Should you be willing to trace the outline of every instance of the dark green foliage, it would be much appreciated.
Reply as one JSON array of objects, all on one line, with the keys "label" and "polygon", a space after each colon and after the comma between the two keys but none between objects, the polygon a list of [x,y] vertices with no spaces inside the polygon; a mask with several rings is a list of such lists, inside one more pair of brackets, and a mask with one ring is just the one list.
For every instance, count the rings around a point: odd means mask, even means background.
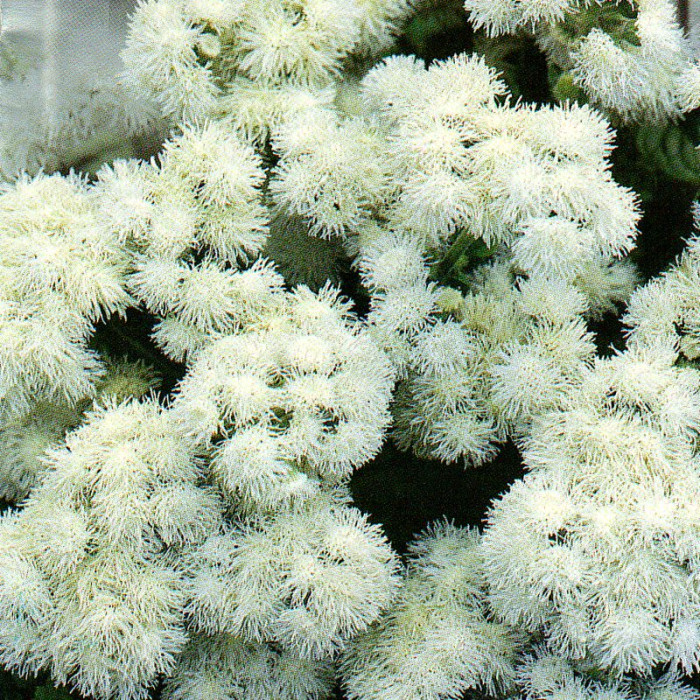
[{"label": "dark green foliage", "polygon": [[682,122],[659,125],[642,125],[635,129],[636,146],[644,167],[651,175],[660,174],[669,179],[689,185],[695,188],[700,188],[700,155],[696,147],[700,141],[700,116],[696,112]]}]

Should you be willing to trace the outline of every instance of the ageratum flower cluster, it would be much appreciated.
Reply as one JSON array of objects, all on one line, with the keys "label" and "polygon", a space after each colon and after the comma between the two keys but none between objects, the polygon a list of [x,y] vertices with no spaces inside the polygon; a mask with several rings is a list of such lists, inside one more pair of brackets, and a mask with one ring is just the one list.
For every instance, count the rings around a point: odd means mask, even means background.
[{"label": "ageratum flower cluster", "polygon": [[[140,0],[134,12],[123,57],[127,70],[112,96],[128,90],[171,129],[151,158],[109,158],[92,178],[75,172],[23,174],[0,188],[0,497],[15,504],[0,515],[0,664],[24,676],[41,674],[94,700],[146,700],[155,686],[164,700],[325,700],[341,690],[349,700],[455,700],[491,697],[519,700],[700,700],[685,678],[700,669],[700,518],[700,371],[700,246],[694,237],[671,269],[641,286],[642,274],[628,258],[637,241],[642,199],[613,175],[614,124],[679,121],[698,101],[699,72],[667,1],[466,0],[478,46],[497,47],[505,34],[529,35],[545,53],[554,102],[534,105],[518,98],[487,56],[463,53],[434,60],[396,53],[394,40],[417,10],[411,30],[432,25],[435,9],[407,0]],[[482,532],[442,518],[415,538],[402,562],[377,519],[354,505],[352,476],[381,454],[387,437],[437,470],[456,462],[499,473],[499,446],[510,440],[520,452],[526,473],[491,502]],[[625,325],[614,349],[596,334],[617,313]]]}]

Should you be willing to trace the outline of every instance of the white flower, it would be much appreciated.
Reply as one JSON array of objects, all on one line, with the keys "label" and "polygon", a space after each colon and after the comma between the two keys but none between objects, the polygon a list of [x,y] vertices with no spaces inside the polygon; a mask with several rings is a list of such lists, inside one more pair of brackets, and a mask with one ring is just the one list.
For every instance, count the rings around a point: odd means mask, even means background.
[{"label": "white flower", "polygon": [[311,116],[307,111],[295,119],[289,119],[273,135],[273,148],[281,156],[269,188],[278,203],[309,220],[311,235],[339,235],[357,229],[376,207],[382,204],[389,190],[389,170],[384,152],[385,144],[372,127],[359,117],[339,124],[331,110],[319,110]]},{"label": "white flower", "polygon": [[193,554],[191,592],[188,612],[195,627],[208,633],[228,633],[255,642],[270,641],[306,659],[319,659],[331,655],[344,647],[348,640],[374,622],[391,601],[398,583],[396,557],[378,527],[368,523],[365,517],[336,496],[323,494],[298,508],[281,510],[273,516],[248,522],[212,538]]},{"label": "white flower", "polygon": [[[303,102],[328,101],[322,95],[342,69],[344,60],[350,55],[378,52],[390,44],[398,23],[406,16],[411,6],[410,0],[366,0],[359,4],[340,0],[304,0],[300,3],[283,0],[243,0],[225,3],[220,0],[148,0],[139,4],[133,16],[124,56],[127,83],[157,101],[163,114],[175,120],[194,120],[218,116],[233,122],[249,138],[264,139],[271,128],[290,112],[289,97],[303,109]],[[254,106],[264,107],[260,112]]]},{"label": "white flower", "polygon": [[487,621],[478,533],[443,522],[434,525],[412,544],[408,572],[396,602],[385,616],[371,628],[353,641],[343,655],[340,669],[345,691],[352,700],[456,700],[468,689],[480,688],[491,691],[509,684],[514,674],[513,663],[520,641],[502,625]]},{"label": "white flower", "polygon": [[168,680],[163,697],[167,700],[267,700],[321,700],[331,697],[333,685],[333,674],[330,662],[302,659],[286,651],[275,650],[271,645],[248,642],[235,637],[221,635],[213,638],[197,637],[187,646],[179,659],[172,678]]},{"label": "white flower", "polygon": [[686,700],[696,700],[699,696],[696,690],[680,682],[676,673],[666,673],[657,680],[649,679],[630,681],[598,678],[594,669],[587,668],[585,662],[581,663],[570,662],[541,646],[535,648],[534,654],[526,656],[524,661],[518,670],[518,684],[524,691],[523,700],[559,700],[564,698],[574,700],[662,700],[674,698]]},{"label": "white flower", "polygon": [[697,252],[698,238],[695,236],[688,241],[687,248],[672,268],[635,291],[630,300],[624,321],[630,327],[629,342],[636,347],[649,347],[658,346],[665,350],[680,352],[691,360],[700,356],[700,319],[697,314],[698,300],[700,296],[700,266]]},{"label": "white flower", "polygon": [[203,35],[203,29],[188,17],[182,0],[147,0],[140,3],[132,17],[126,47],[122,54],[128,80],[137,89],[156,99],[165,117],[193,119],[207,115],[212,108],[217,91],[210,68],[198,62],[197,45]]},{"label": "white flower", "polygon": [[534,31],[538,42],[547,53],[550,61],[564,72],[563,78],[572,79],[575,86],[582,88],[591,101],[624,121],[653,120],[678,117],[681,112],[691,110],[697,101],[696,66],[692,61],[690,45],[677,21],[675,4],[669,0],[638,0],[622,4],[608,0],[466,0],[464,4],[475,27],[484,28],[489,35],[513,34],[522,28]]},{"label": "white flower", "polygon": [[67,177],[40,175],[35,178],[22,177],[13,185],[6,185],[0,195],[0,335],[2,341],[0,357],[0,411],[21,413],[37,400],[73,403],[89,395],[101,371],[97,354],[87,346],[95,322],[125,309],[130,300],[124,288],[128,257],[114,234],[100,230],[97,224],[97,211],[87,194],[86,184],[74,174]]},{"label": "white flower", "polygon": [[101,171],[92,195],[100,209],[100,227],[136,250],[133,273],[129,278],[130,289],[149,311],[163,318],[153,336],[173,359],[180,360],[193,356],[206,341],[248,323],[275,308],[283,281],[270,265],[259,259],[249,265],[260,253],[267,239],[267,210],[262,203],[261,187],[264,176],[260,158],[253,149],[216,121],[200,127],[185,126],[182,133],[165,144],[159,163],[119,162]]},{"label": "white flower", "polygon": [[90,413],[82,426],[68,434],[65,445],[51,450],[47,459],[48,469],[21,511],[0,521],[0,619],[0,657],[7,666],[28,674],[50,669],[55,682],[69,685],[96,698],[130,700],[144,697],[159,675],[173,671],[176,657],[186,642],[184,627],[185,583],[182,569],[164,547],[195,546],[220,526],[219,502],[211,492],[199,486],[200,469],[188,444],[175,436],[167,415],[152,402],[133,402],[111,403]]},{"label": "white flower", "polygon": [[493,36],[505,33],[512,33],[520,27],[532,27],[542,22],[552,22],[561,21],[564,17],[566,12],[575,11],[581,3],[580,0],[522,0],[518,1],[498,0],[493,1],[485,0],[465,0],[464,7],[470,14],[470,18],[477,28],[485,28],[488,33]]},{"label": "white flower", "polygon": [[635,24],[639,46],[615,39],[598,28],[592,29],[572,52],[574,78],[590,95],[593,101],[618,114],[626,121],[635,118],[652,119],[677,114],[680,96],[677,90],[691,68],[689,47],[677,22],[675,5],[667,0],[641,0],[636,3],[637,14]]},{"label": "white flower", "polygon": [[68,429],[75,426],[79,421],[79,412],[72,407],[60,404],[36,403],[28,414],[5,421],[0,432],[0,496],[5,500],[16,502],[26,497],[45,467],[41,460],[45,452],[61,440]]},{"label": "white flower", "polygon": [[389,422],[388,406],[393,385],[393,371],[386,357],[367,334],[348,315],[348,309],[335,291],[327,287],[317,295],[302,287],[287,295],[277,312],[237,334],[221,338],[202,351],[181,385],[174,409],[185,431],[197,436],[204,445],[216,446],[212,467],[213,474],[226,493],[249,507],[271,508],[291,499],[305,498],[319,488],[319,482],[333,483],[344,479],[378,452]]},{"label": "white flower", "polygon": [[566,282],[533,276],[515,287],[508,260],[479,268],[473,279],[473,292],[456,304],[453,313],[458,321],[436,321],[411,336],[405,375],[398,391],[395,404],[396,424],[395,437],[403,448],[411,447],[419,454],[450,461],[462,458],[469,464],[481,465],[496,454],[496,443],[510,435],[514,437],[527,434],[530,424],[538,415],[559,405],[570,389],[579,383],[594,354],[594,345],[580,317],[588,308],[583,294]]},{"label": "white flower", "polygon": [[697,371],[673,367],[674,353],[659,358],[656,347],[645,352],[634,350],[598,362],[560,404],[561,408],[537,419],[525,444],[524,460],[532,471],[492,507],[483,547],[491,603],[499,619],[544,635],[553,651],[570,660],[586,657],[594,665],[618,675],[630,673],[646,678],[658,664],[675,664],[688,673],[698,666],[698,648],[693,646],[700,615],[700,599],[695,589],[697,534],[694,502],[700,490],[694,448],[700,417]]}]

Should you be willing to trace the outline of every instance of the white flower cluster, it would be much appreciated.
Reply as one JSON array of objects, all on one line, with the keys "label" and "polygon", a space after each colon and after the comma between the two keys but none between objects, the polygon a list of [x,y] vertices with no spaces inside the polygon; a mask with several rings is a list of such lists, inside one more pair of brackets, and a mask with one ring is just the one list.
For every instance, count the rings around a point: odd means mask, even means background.
[{"label": "white flower cluster", "polygon": [[697,502],[700,486],[696,447],[700,425],[700,374],[696,369],[674,367],[675,356],[656,347],[635,349],[597,362],[560,409],[536,421],[523,456],[531,472],[492,507],[483,546],[490,601],[500,619],[532,633],[543,632],[553,652],[573,660],[586,658],[596,666],[620,674],[650,675],[655,667],[668,663],[690,673],[700,664],[700,598],[696,584],[699,544]]},{"label": "white flower cluster", "polygon": [[360,249],[356,261],[364,285],[371,294],[370,309],[367,318],[369,329],[379,344],[388,352],[401,375],[405,374],[411,355],[416,335],[431,322],[441,299],[437,286],[429,280],[430,269],[427,263],[422,244],[410,235],[370,224],[364,228],[360,241]]},{"label": "white flower cluster", "polygon": [[615,0],[509,0],[465,0],[464,6],[476,28],[483,28],[492,36],[515,32],[521,29],[532,30],[551,59],[593,103],[614,114],[623,121],[633,121],[676,117],[700,106],[700,67],[694,62],[690,45],[678,23],[675,3],[671,0],[631,0],[628,4]]},{"label": "white flower cluster", "polygon": [[99,227],[97,208],[89,196],[86,183],[76,175],[65,176],[40,174],[35,178],[22,177],[14,185],[6,185],[0,193],[0,363],[0,414],[26,414],[37,401],[74,404],[92,393],[94,384],[103,370],[97,354],[87,346],[96,321],[123,311],[131,300],[125,289],[129,257],[116,235]]},{"label": "white flower cluster", "polygon": [[301,286],[295,292],[285,294],[276,314],[240,333],[220,339],[203,350],[182,383],[173,408],[184,430],[213,451],[212,474],[229,498],[250,509],[269,509],[316,494],[321,486],[336,484],[377,454],[390,421],[388,408],[393,386],[393,370],[387,358],[352,317],[347,303],[330,287],[316,295]]},{"label": "white flower cluster", "polygon": [[193,576],[188,614],[195,629],[211,635],[231,634],[250,642],[272,642],[302,658],[324,660],[343,648],[348,640],[374,622],[391,602],[398,584],[397,559],[378,526],[369,524],[359,511],[348,506],[342,494],[325,493],[293,509],[281,509],[274,516],[252,519],[220,535],[211,537],[192,556]]},{"label": "white flower cluster", "polygon": [[[17,502],[26,497],[46,467],[44,455],[49,448],[56,446],[61,442],[67,431],[78,426],[84,418],[84,413],[90,406],[90,401],[86,399],[73,406],[64,402],[53,403],[45,401],[37,401],[29,412],[6,418],[0,426],[0,499],[10,502]],[[94,386],[94,402],[98,405],[110,400],[119,403],[130,398],[140,398],[148,394],[158,383],[148,367],[138,362],[114,361],[107,358],[105,365],[106,370]]]},{"label": "white flower cluster", "polygon": [[[447,460],[463,457],[478,463],[494,455],[493,441],[521,431],[538,411],[553,407],[594,351],[580,316],[600,316],[626,299],[637,280],[631,265],[615,260],[633,248],[639,214],[634,194],[613,181],[608,168],[612,134],[607,123],[590,108],[573,106],[536,109],[498,104],[506,89],[480,58],[461,55],[426,67],[414,57],[392,57],[370,71],[359,86],[363,115],[316,108],[277,127],[272,142],[281,159],[271,175],[270,192],[281,209],[308,219],[312,235],[345,235],[372,301],[368,321],[375,338],[389,352],[400,373],[413,375],[400,391],[398,419],[401,443]],[[468,239],[508,248],[513,269],[531,278],[519,291],[511,282],[479,281],[468,301],[430,281],[429,259],[444,256],[446,246]],[[438,312],[452,313],[460,322],[434,323]]]},{"label": "white flower cluster", "polygon": [[[696,235],[691,238],[677,263],[669,270],[635,291],[630,300],[624,320],[630,328],[628,343],[632,346],[658,346],[661,351],[678,351],[688,360],[696,360],[700,355],[700,316],[698,312],[700,305],[700,238]],[[696,204],[695,215],[695,227],[700,229],[700,209]]]},{"label": "white flower cluster", "polygon": [[259,254],[266,241],[268,212],[262,203],[261,185],[264,175],[259,156],[220,123],[213,122],[201,127],[186,127],[183,133],[165,144],[159,164],[136,161],[120,161],[101,171],[91,195],[100,211],[100,225],[107,233],[135,249],[134,271],[129,278],[129,286],[135,296],[149,311],[163,319],[154,332],[156,340],[170,357],[181,361],[197,352],[212,336],[224,335],[273,307],[283,279],[262,260],[248,269],[240,269]]},{"label": "white flower cluster", "polygon": [[465,690],[479,688],[492,693],[510,685],[515,675],[515,663],[520,647],[519,637],[503,625],[490,620],[487,608],[480,550],[480,536],[478,532],[443,522],[433,526],[411,545],[406,579],[397,600],[388,613],[368,631],[354,640],[341,660],[340,670],[344,688],[350,700],[439,700],[460,698]]},{"label": "white flower cluster", "polygon": [[596,679],[595,669],[585,669],[585,662],[581,664],[583,672],[579,672],[576,665],[549,652],[544,648],[538,648],[518,669],[518,684],[523,690],[522,700],[700,700],[700,693],[681,682],[677,674],[667,673],[654,680],[623,681]]},{"label": "white flower cluster", "polygon": [[[209,538],[190,558],[188,618],[194,631],[212,637],[207,645],[232,636],[248,653],[271,659],[282,649],[282,664],[298,664],[298,676],[275,675],[286,690],[276,692],[320,698],[329,657],[340,651],[348,640],[374,622],[391,601],[398,583],[397,559],[380,530],[352,507],[342,485],[354,470],[378,453],[390,418],[388,409],[393,386],[393,367],[351,312],[349,304],[328,286],[316,294],[301,286],[294,291],[281,293],[275,311],[211,343],[200,352],[180,386],[171,410],[181,432],[188,434],[209,458],[209,473],[232,507],[234,519],[224,531]],[[173,682],[173,689],[207,687],[212,670],[192,668],[186,661]],[[222,687],[235,688],[239,653],[229,648],[215,664]],[[249,693],[259,692],[251,675]],[[299,659],[317,660],[315,667]]]},{"label": "white flower cluster", "polygon": [[68,429],[77,426],[81,420],[79,408],[60,403],[37,402],[31,411],[16,417],[6,419],[0,429],[0,499],[11,502],[16,502],[26,497],[36,482],[39,474],[45,470],[45,466],[42,462],[43,455],[48,449],[61,441]]},{"label": "white flower cluster", "polygon": [[634,194],[611,179],[608,160],[612,135],[608,124],[590,108],[574,106],[540,108],[501,106],[497,99],[507,91],[480,57],[461,55],[434,63],[427,69],[422,61],[408,56],[393,56],[369,71],[360,86],[364,116],[342,116],[327,108],[312,109],[295,119],[289,119],[276,130],[273,145],[281,159],[272,176],[271,191],[278,204],[309,219],[313,231],[328,235],[360,232],[365,224],[377,219],[429,246],[440,246],[457,231],[469,231],[470,237],[483,239],[488,245],[517,241],[516,258],[525,270],[574,275],[598,259],[623,255],[633,247],[638,216]]},{"label": "white flower cluster", "polygon": [[[19,513],[8,518],[7,575],[1,597],[8,626],[0,648],[5,664],[23,673],[50,670],[55,680],[100,698],[141,699],[160,674],[176,673],[168,692],[237,693],[315,698],[329,694],[329,661],[353,636],[370,625],[391,602],[398,584],[397,559],[380,530],[353,508],[342,486],[353,470],[378,453],[388,424],[395,369],[337,292],[326,285],[317,295],[305,287],[285,292],[280,274],[259,257],[267,238],[268,212],[262,201],[262,160],[221,121],[185,127],[166,144],[158,162],[116,161],[90,188],[77,178],[44,177],[20,183],[5,194],[8,256],[28,249],[28,281],[18,288],[34,303],[47,297],[39,318],[53,333],[66,331],[49,313],[53,295],[83,312],[80,350],[95,364],[81,369],[85,386],[71,392],[46,380],[26,387],[27,400],[44,407],[5,425],[5,453],[11,473],[5,495],[21,498],[46,467],[40,453],[75,424],[81,424],[47,462],[48,470]],[[110,403],[81,417],[91,394],[132,395],[151,386],[138,371],[110,377],[86,344],[93,321],[132,302],[126,290],[160,321],[154,336],[170,357],[190,363],[172,410],[162,413],[153,403]],[[190,636],[192,649],[221,648],[221,655],[200,669],[175,660]],[[223,529],[217,498],[195,482],[207,475],[228,501],[227,523]],[[35,598],[13,595],[19,565],[27,566],[26,585]],[[51,508],[75,528],[76,543],[52,525]],[[72,192],[70,206],[52,207],[52,189],[43,183]],[[62,558],[60,567],[38,546],[49,537]],[[262,670],[243,683],[240,666],[257,661]],[[108,257],[115,291],[96,272]],[[73,249],[50,247],[53,237],[67,237]],[[27,246],[16,245],[36,229],[44,235]],[[26,382],[30,372],[19,369],[7,375]],[[48,276],[45,290],[32,282],[41,273]],[[60,268],[46,267],[46,255]]]},{"label": "white flower cluster", "polygon": [[291,117],[275,130],[272,144],[275,152],[282,156],[273,174],[269,189],[275,201],[283,210],[302,216],[310,222],[310,234],[323,236],[340,235],[357,229],[378,208],[382,206],[392,189],[392,167],[386,159],[386,144],[382,133],[361,117],[343,118],[332,109],[307,109],[295,117]]},{"label": "white flower cluster", "polygon": [[[143,700],[162,678],[164,700],[326,700],[340,682],[350,700],[456,700],[466,693],[532,700],[700,700],[679,675],[700,670],[700,460],[700,370],[687,365],[700,357],[700,238],[693,239],[674,269],[634,293],[625,320],[630,328],[628,349],[600,359],[589,326],[627,300],[639,280],[624,256],[634,248],[640,214],[636,196],[611,176],[612,131],[607,121],[588,105],[534,106],[514,101],[483,58],[462,54],[427,64],[414,56],[393,56],[370,68],[414,3],[410,0],[141,0],[135,13],[125,56],[130,83],[154,97],[176,128],[155,160],[115,160],[91,185],[76,175],[24,177],[0,190],[0,498],[25,502],[0,518],[0,663],[24,675],[43,673],[98,700]],[[692,64],[666,0],[619,3],[608,0],[467,0],[473,21],[495,35],[530,28],[557,65],[598,104],[623,118],[676,116],[693,102]],[[404,572],[382,529],[351,504],[349,478],[379,453],[393,418],[398,445],[446,462],[485,463],[509,437],[521,447],[529,474],[492,505],[484,535],[442,520],[411,544]],[[143,364],[110,361],[93,325],[138,304],[127,320],[144,333],[155,317],[154,339],[165,359],[139,336],[132,341],[170,381],[159,406],[152,374]],[[367,295],[363,319],[328,279],[342,256],[352,264]],[[282,261],[305,258],[281,275],[265,257],[273,249]],[[318,284],[292,288],[297,272]],[[314,264],[318,251],[333,251],[331,259]]]},{"label": "white flower cluster", "polygon": [[139,5],[133,19],[123,58],[129,70],[128,77],[140,89],[157,100],[165,115],[187,120],[217,116],[228,121],[249,138],[265,138],[271,127],[290,114],[314,104],[328,103],[334,96],[333,82],[349,55],[380,52],[388,46],[397,27],[410,10],[412,0],[244,0],[240,2],[221,0],[148,0]]},{"label": "white flower cluster", "polygon": [[67,683],[83,693],[99,699],[141,700],[160,673],[170,672],[186,640],[184,621],[186,594],[184,573],[175,556],[179,549],[195,546],[220,525],[219,498],[198,484],[202,471],[186,441],[178,438],[166,413],[152,402],[118,404],[112,402],[91,412],[81,426],[68,435],[64,446],[48,452],[48,471],[21,511],[4,515],[0,523],[0,657],[5,665],[25,674],[48,670],[57,683]]},{"label": "white flower cluster", "polygon": [[176,673],[167,683],[163,695],[166,700],[272,700],[323,700],[332,696],[334,675],[331,663],[304,659],[283,651],[276,651],[268,645],[243,641],[239,638],[226,635],[210,638],[197,638],[187,646],[180,659]]},{"label": "white flower cluster", "polygon": [[453,309],[453,319],[440,320],[422,330],[414,339],[407,380],[402,384],[397,396],[397,435],[399,444],[407,448],[412,446],[416,452],[449,462],[464,459],[467,463],[480,464],[496,455],[495,443],[525,434],[533,418],[560,405],[571,388],[577,385],[595,353],[595,347],[581,317],[586,310],[586,299],[574,286],[537,278],[514,285],[507,263],[486,266],[477,277],[474,291],[467,294]]},{"label": "white flower cluster", "polygon": [[[141,700],[160,674],[175,674],[168,689],[174,699],[189,691],[210,698],[270,697],[327,697],[331,683],[329,660],[354,636],[372,623],[391,602],[399,582],[396,557],[379,528],[354,508],[340,483],[379,450],[388,422],[394,369],[333,289],[314,294],[304,287],[282,294],[275,312],[205,347],[184,378],[172,409],[164,412],[151,402],[115,404],[95,409],[66,440],[66,446],[49,451],[48,470],[19,513],[8,516],[0,537],[3,572],[0,579],[0,660],[23,674],[49,668],[56,682],[69,684],[100,699]],[[230,510],[229,523],[222,528],[219,498],[198,483],[207,473],[222,490]],[[117,373],[104,391],[133,391],[139,382]],[[220,649],[206,664],[193,665],[191,659],[209,649]],[[190,637],[190,653],[176,659]]]}]

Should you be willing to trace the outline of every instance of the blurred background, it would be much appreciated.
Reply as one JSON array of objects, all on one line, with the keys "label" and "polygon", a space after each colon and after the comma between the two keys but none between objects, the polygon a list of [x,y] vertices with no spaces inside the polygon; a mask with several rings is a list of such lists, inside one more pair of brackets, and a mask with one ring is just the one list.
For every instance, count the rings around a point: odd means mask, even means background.
[{"label": "blurred background", "polygon": [[1,0],[0,61],[0,177],[11,178],[23,169],[34,172],[41,167],[49,171],[65,169],[72,166],[90,170],[91,160],[102,155],[102,160],[110,159],[110,148],[118,151],[114,155],[131,155],[131,139],[144,138],[157,127],[155,111],[129,94],[117,81],[122,68],[119,55],[135,0]]}]

